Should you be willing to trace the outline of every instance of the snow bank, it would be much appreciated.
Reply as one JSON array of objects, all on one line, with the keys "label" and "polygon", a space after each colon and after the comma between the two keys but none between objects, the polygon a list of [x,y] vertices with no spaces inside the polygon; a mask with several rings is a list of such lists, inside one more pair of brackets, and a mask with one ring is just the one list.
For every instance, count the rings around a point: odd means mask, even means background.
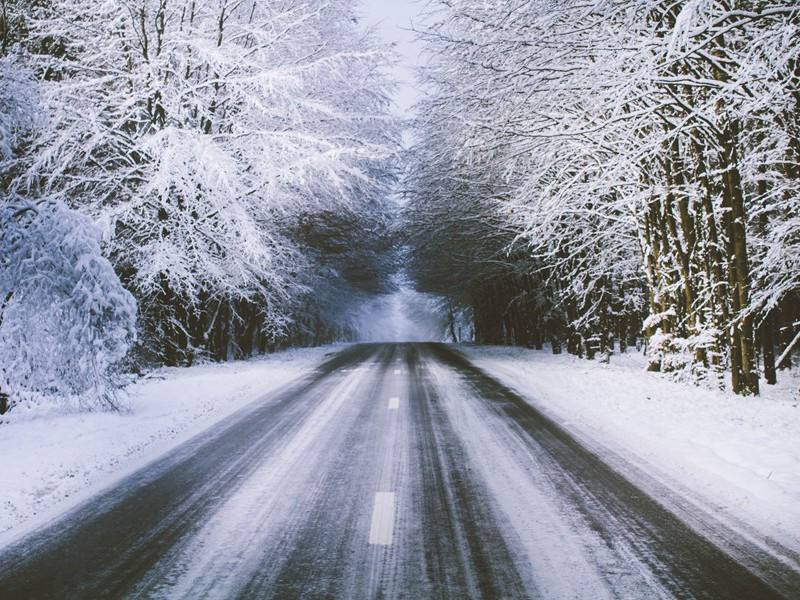
[{"label": "snow bank", "polygon": [[778,386],[764,386],[762,398],[746,398],[666,380],[662,376],[644,371],[646,359],[638,353],[612,357],[611,365],[543,351],[502,347],[464,347],[460,349],[474,362],[580,436],[649,471],[662,482],[688,495],[725,521],[750,526],[795,550],[800,550],[800,375],[781,372]]},{"label": "snow bank", "polygon": [[74,505],[215,423],[250,402],[307,373],[337,347],[327,347],[287,351],[256,359],[225,364],[202,365],[190,368],[163,368],[136,382],[129,388],[129,414],[87,413],[60,411],[22,413],[0,425],[0,456],[3,464],[0,470],[0,545],[10,541],[49,517]]}]

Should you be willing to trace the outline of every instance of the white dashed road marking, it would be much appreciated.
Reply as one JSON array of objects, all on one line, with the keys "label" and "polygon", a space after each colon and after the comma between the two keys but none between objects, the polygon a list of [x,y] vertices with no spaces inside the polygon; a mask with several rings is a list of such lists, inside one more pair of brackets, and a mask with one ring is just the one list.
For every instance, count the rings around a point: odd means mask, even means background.
[{"label": "white dashed road marking", "polygon": [[394,521],[395,503],[395,494],[392,492],[377,492],[375,496],[369,539],[369,543],[373,545],[391,545],[392,543]]},{"label": "white dashed road marking", "polygon": [[389,400],[389,409],[399,409],[399,401],[400,401],[399,397],[391,397]]}]

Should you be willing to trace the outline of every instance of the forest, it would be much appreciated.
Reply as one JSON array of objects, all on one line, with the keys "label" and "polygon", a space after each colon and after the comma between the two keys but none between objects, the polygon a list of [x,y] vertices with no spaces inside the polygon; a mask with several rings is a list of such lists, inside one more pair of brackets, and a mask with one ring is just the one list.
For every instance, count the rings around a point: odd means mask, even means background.
[{"label": "forest", "polygon": [[[427,51],[418,79],[423,92],[413,123],[403,123],[392,109],[394,50],[361,22],[358,1],[343,0],[0,0],[0,413],[22,402],[52,402],[88,409],[113,409],[129,376],[155,366],[245,358],[287,347],[357,340],[360,305],[372,298],[392,293],[404,278],[445,307],[451,341],[528,346],[602,360],[633,346],[648,353],[650,370],[751,396],[776,379],[800,349],[800,6],[781,0],[503,0],[430,0],[417,33]],[[416,141],[403,148],[406,126]]]},{"label": "forest", "polygon": [[14,399],[50,396],[92,407],[113,406],[120,376],[148,365],[189,365],[197,359],[222,361],[267,352],[282,346],[319,344],[353,337],[353,308],[363,298],[393,289],[390,189],[396,179],[400,126],[390,113],[391,83],[383,71],[393,58],[378,39],[358,24],[353,2],[214,0],[2,0],[0,79],[0,180],[4,194],[0,211],[0,385]]},{"label": "forest", "polygon": [[416,146],[408,158],[410,200],[406,212],[413,275],[422,290],[447,297],[454,321],[468,322],[477,343],[536,346],[604,360],[613,352],[646,345],[650,369],[718,387],[728,378],[733,392],[756,396],[761,378],[772,384],[800,342],[800,6],[789,2],[721,0],[637,0],[560,2],[513,0],[500,3],[444,0],[429,4],[429,25],[422,32],[428,51]]}]

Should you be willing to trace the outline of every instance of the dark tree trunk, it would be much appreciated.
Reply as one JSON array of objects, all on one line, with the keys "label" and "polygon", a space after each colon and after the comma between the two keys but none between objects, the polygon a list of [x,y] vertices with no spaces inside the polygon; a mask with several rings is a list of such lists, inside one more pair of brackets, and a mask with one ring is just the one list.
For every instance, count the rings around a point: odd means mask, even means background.
[{"label": "dark tree trunk", "polygon": [[731,280],[735,322],[733,326],[735,334],[734,344],[738,341],[741,376],[738,387],[735,392],[745,395],[759,395],[758,372],[755,367],[754,336],[752,316],[748,311],[749,299],[750,275],[745,225],[746,221],[742,184],[738,164],[738,157],[736,145],[738,136],[738,123],[733,119],[725,131],[724,148],[725,171],[723,176],[725,184],[724,202],[731,210],[730,230],[731,238],[729,245],[730,253],[729,259],[736,266],[732,271],[734,276]]},{"label": "dark tree trunk", "polygon": [[768,384],[773,385],[777,383],[776,371],[773,330],[773,318],[772,311],[766,315],[760,329],[760,336],[762,345],[765,380]]}]

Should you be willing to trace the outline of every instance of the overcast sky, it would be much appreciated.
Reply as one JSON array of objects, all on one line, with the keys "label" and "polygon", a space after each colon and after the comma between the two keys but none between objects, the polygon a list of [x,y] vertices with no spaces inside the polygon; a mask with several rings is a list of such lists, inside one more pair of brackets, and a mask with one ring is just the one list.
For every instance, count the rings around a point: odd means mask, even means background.
[{"label": "overcast sky", "polygon": [[409,109],[414,102],[417,96],[414,86],[414,78],[413,69],[418,64],[421,45],[414,40],[414,32],[408,31],[414,23],[419,22],[419,13],[424,9],[425,0],[362,0],[362,9],[367,22],[379,25],[379,30],[384,39],[396,44],[402,59],[402,64],[394,71],[394,75],[402,84],[397,95],[397,104],[402,113],[407,115]]}]

